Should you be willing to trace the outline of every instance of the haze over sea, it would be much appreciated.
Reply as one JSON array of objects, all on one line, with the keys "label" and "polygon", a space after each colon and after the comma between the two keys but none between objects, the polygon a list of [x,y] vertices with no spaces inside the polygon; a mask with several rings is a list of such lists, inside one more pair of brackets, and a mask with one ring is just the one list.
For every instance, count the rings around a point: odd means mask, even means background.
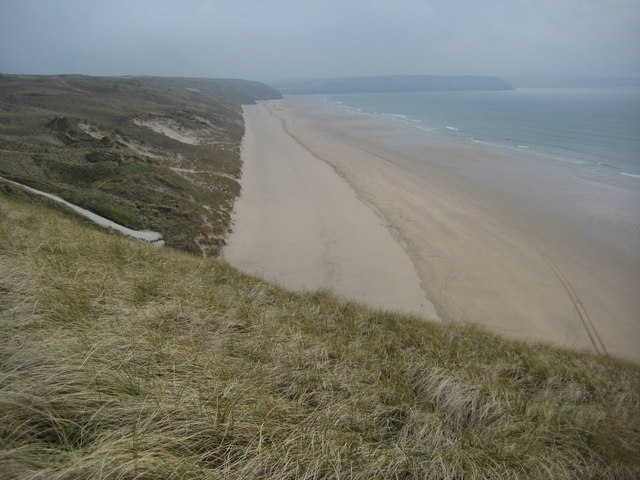
[{"label": "haze over sea", "polygon": [[484,143],[492,146],[517,150],[537,155],[612,173],[635,176],[640,182],[640,87],[627,88],[519,89],[508,91],[428,92],[363,94],[332,94],[325,97],[329,103],[343,107],[354,113],[373,114],[388,116],[427,133],[465,142]]}]

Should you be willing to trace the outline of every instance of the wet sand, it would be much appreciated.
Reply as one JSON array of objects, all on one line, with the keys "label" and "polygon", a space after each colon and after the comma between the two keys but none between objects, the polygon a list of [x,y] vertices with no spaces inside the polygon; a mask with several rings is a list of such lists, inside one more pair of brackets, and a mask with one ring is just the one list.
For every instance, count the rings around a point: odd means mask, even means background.
[{"label": "wet sand", "polygon": [[[571,167],[531,162],[525,157],[474,146],[453,144],[430,138],[397,140],[406,133],[385,121],[323,111],[315,98],[289,97],[284,100],[246,108],[248,130],[244,153],[243,191],[234,218],[236,226],[223,255],[231,264],[294,288],[332,288],[342,296],[355,297],[340,287],[342,270],[356,257],[320,254],[340,238],[353,253],[366,250],[371,235],[344,230],[361,218],[361,213],[346,214],[354,203],[365,206],[392,238],[371,257],[363,256],[358,267],[359,277],[351,277],[351,291],[374,292],[373,283],[387,293],[384,298],[373,292],[369,296],[383,306],[396,297],[391,309],[405,304],[415,312],[416,300],[406,301],[384,286],[402,285],[395,292],[402,292],[413,280],[396,281],[384,269],[408,256],[424,292],[443,321],[476,323],[516,339],[539,341],[640,360],[640,264],[637,247],[638,229],[629,210],[637,207],[638,189],[604,181],[587,173],[577,174]],[[352,194],[339,196],[318,190],[312,200],[302,200],[320,180],[314,169],[322,170],[325,177],[339,178]],[[320,204],[327,203],[334,202],[331,210],[310,226],[304,218]],[[264,158],[278,156],[282,173],[274,173]],[[297,210],[297,217],[285,212],[279,225],[270,214]],[[326,241],[316,241],[329,229],[335,230]],[[605,207],[621,214],[615,220]],[[406,265],[398,275],[408,279]],[[297,176],[287,177],[286,171],[297,171]],[[293,141],[298,149],[283,147]],[[309,179],[301,186],[300,174]],[[378,263],[367,263],[374,256]]]}]

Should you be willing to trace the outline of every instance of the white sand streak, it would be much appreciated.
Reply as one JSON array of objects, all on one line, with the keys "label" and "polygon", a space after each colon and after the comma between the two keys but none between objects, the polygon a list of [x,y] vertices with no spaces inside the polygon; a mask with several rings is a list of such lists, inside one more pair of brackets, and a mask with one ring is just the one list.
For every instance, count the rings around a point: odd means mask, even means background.
[{"label": "white sand streak", "polygon": [[55,195],[41,191],[13,181],[0,177],[0,180],[20,187],[28,191],[48,198],[64,205],[81,215],[101,226],[117,232],[123,235],[142,241],[150,243],[156,246],[163,246],[164,242],[160,233],[151,231],[138,231],[127,228],[99,215],[70,203]]}]

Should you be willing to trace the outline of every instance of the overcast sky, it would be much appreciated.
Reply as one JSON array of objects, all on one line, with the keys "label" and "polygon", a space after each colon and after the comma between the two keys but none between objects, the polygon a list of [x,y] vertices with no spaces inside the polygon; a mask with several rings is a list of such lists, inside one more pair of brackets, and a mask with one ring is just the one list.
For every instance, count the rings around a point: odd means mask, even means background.
[{"label": "overcast sky", "polygon": [[526,72],[560,72],[601,75],[640,76],[640,0],[0,0],[0,73],[80,73],[94,75],[118,75],[133,74],[220,77],[237,77],[257,80],[387,74],[463,74],[496,75]]}]

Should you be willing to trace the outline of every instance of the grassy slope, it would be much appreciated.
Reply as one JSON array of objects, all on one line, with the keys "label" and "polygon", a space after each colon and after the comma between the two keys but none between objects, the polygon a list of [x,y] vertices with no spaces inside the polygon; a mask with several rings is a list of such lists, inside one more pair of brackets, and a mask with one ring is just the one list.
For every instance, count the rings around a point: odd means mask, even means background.
[{"label": "grassy slope", "polygon": [[[200,254],[217,254],[228,228],[233,201],[239,190],[240,158],[239,149],[243,131],[240,103],[251,103],[256,99],[278,95],[264,85],[248,81],[142,77],[126,78],[90,77],[73,75],[51,76],[0,75],[0,175],[57,195],[133,229],[152,229],[164,234],[167,245]],[[184,143],[149,128],[139,121],[161,121],[198,137],[200,144]]]},{"label": "grassy slope", "polygon": [[640,477],[640,368],[613,359],[508,341],[474,328],[434,324],[342,303],[325,294],[296,295],[242,275],[213,259],[201,259],[170,249],[158,249],[79,224],[56,214],[0,196],[0,359],[2,365],[0,387],[0,469],[6,478],[139,478],[213,478],[504,479],[630,479]]}]

